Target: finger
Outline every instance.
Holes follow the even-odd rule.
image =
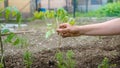
[[[62,32],[61,29],[57,29],[56,32],[59,34],[57,35],[61,35]]]
[[[67,33],[67,29],[57,29],[57,32],[60,33]]]
[[[66,28],[67,26],[63,24],[58,27],[60,28]]]
[[[68,25],[68,23],[62,23],[64,24],[60,24],[59,28],[66,28]]]
[[[66,33],[62,35],[63,38],[70,37],[70,34],[68,33]]]

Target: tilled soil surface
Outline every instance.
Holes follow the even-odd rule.
[[[32,68],[57,68],[56,64],[55,55],[58,51],[57,51],[58,49],[62,52],[67,52],[69,50],[73,50],[73,51],[75,54],[73,59],[75,59],[76,63],[76,67],[74,68],[97,68],[97,66],[101,63],[104,58],[105,57],[109,58],[110,63],[112,64],[116,64],[117,66],[114,68],[120,68],[120,45],[118,44],[116,44],[113,46],[109,44],[113,44],[115,43],[111,43],[111,39],[107,37],[101,42],[104,42],[104,44],[95,43],[93,44],[88,44],[84,46],[80,45],[76,46],[67,46],[59,48],[56,48],[48,50],[44,50],[40,52],[34,53],[33,56],[33,61]],[[23,64],[22,54],[17,54],[15,55],[7,55],[6,58],[6,64],[7,68],[24,68],[24,62]],[[106,44],[105,46],[105,42],[106,42],[109,41],[107,46]]]
[[[38,24],[40,22],[36,21],[38,22],[32,22],[32,24],[30,23],[27,25],[31,25],[36,24],[33,28],[33,26],[28,26],[30,27],[23,29],[26,30],[34,30],[35,32],[36,33],[24,34],[21,36],[24,37],[28,39],[29,48],[28,46],[27,48],[25,47],[17,48],[6,44],[4,47],[5,49],[5,56],[6,68],[25,68],[24,60],[23,59],[23,55],[24,51],[28,50],[33,54],[32,58],[33,62],[31,68],[57,68],[57,62],[55,58],[55,54],[58,53],[58,50],[65,53],[69,50],[72,50],[74,53],[75,54],[73,58],[76,62],[75,68],[97,68],[97,67],[102,61],[105,57],[109,58],[110,63],[112,64],[116,64],[116,67],[114,68],[120,68],[120,36],[109,36],[99,37],[85,36],[70,38],[66,38],[62,39],[61,43],[61,47],[58,47],[59,40],[58,35],[54,34],[53,36],[48,39],[46,39],[44,38],[45,32],[46,31],[44,26],[46,25],[42,24]]]

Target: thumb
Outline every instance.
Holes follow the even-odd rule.
[[[65,29],[56,29],[58,30],[56,31],[61,33],[62,32],[66,32],[67,30],[67,28],[63,28]]]

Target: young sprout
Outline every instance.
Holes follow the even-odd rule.
[[[62,19],[63,24],[64,23],[68,22],[69,18],[70,17],[66,16]]]
[[[67,16],[65,16],[62,20],[63,22],[68,23],[71,25],[75,25],[75,23],[76,23],[74,18],[70,18]]]
[[[47,30],[45,38],[47,39],[48,38],[53,34],[55,33],[54,26],[53,24],[47,24]]]
[[[67,17],[67,11],[63,9],[65,8],[59,8],[56,13],[56,15],[61,21],[66,15]]]
[[[47,29],[46,36],[44,37],[48,38],[53,34],[54,34],[56,29],[62,21],[62,23],[69,23],[70,25],[74,25],[75,23],[75,19],[73,18],[69,18],[67,14],[67,11],[62,8],[58,9],[56,12],[52,11],[48,11],[45,13],[45,17],[48,19],[56,18],[56,23],[52,22],[49,21],[47,24]]]
[[[98,65],[98,68],[115,68],[116,66],[116,64],[111,64],[109,63],[109,59],[105,57],[100,65]]]
[[[59,52],[55,54],[55,57],[57,61],[57,67],[60,68],[75,68],[75,63],[76,65],[74,58],[73,60],[74,54],[72,50],[68,50],[67,53]]]
[[[24,61],[25,66],[26,64],[26,68],[31,68],[32,62],[32,53],[28,51],[26,51],[23,55]]]
[[[75,25],[75,19],[74,18],[70,18],[68,22],[70,25]]]

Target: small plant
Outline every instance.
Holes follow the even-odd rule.
[[[116,67],[116,64],[111,64],[109,63],[109,59],[108,58],[104,58],[104,59],[100,65],[98,65],[98,68],[109,68]]]
[[[25,38],[20,37],[15,34],[14,33],[9,31],[8,29],[4,29],[2,32],[2,34],[6,34],[9,33],[9,35],[7,35],[4,41],[6,43],[10,43],[14,46],[19,47],[23,47],[28,45],[27,39]]]
[[[29,44],[28,40],[26,39],[28,38],[25,38],[19,37],[20,42],[19,45],[21,46],[18,46],[22,48],[23,47],[27,47]]]
[[[55,57],[57,61],[57,67],[60,68],[75,68],[75,60],[73,58],[74,54],[72,50],[69,50],[69,52],[68,50],[66,54],[61,52],[57,53],[56,53]]]
[[[18,38],[15,38],[16,36],[14,33],[9,31],[9,29],[4,29],[3,30],[4,26],[3,24],[0,24],[0,43],[1,51],[1,55],[0,60],[1,58],[0,67],[1,68],[5,68],[5,64],[4,53],[4,48],[3,41],[4,41],[2,37],[3,36],[7,36],[7,39],[6,37],[5,41],[13,44],[16,45],[19,43],[18,40]],[[21,14],[17,9],[18,8],[12,7],[7,7],[7,8],[0,10],[0,14],[3,12],[5,12],[5,17],[7,21],[9,20],[11,15],[12,15],[12,17],[16,18],[16,21],[19,25],[20,27],[21,19],[22,19]],[[4,1],[5,0],[0,0],[0,3]],[[14,41],[13,39],[14,37]]]
[[[31,68],[32,62],[32,53],[28,51],[26,51],[23,55],[24,61],[24,65],[25,63],[26,68]]]
[[[47,21],[45,22],[47,26],[47,31],[45,37],[47,39],[52,35],[56,33],[55,29],[56,30],[58,28],[61,23],[69,23],[70,25],[74,25],[75,23],[75,19],[73,18],[68,17],[67,11],[62,8],[58,8],[60,9],[57,9],[56,13],[55,11],[46,11],[44,14],[44,16],[42,16],[42,19],[45,19]],[[75,64],[74,60],[72,60],[73,54],[73,52],[72,51],[68,51],[66,54],[66,57],[64,57],[62,51],[61,53],[59,49],[56,51],[60,52],[56,54],[56,58],[58,61],[58,65],[57,63],[58,67],[59,68],[74,68]],[[58,41],[58,45],[60,48],[62,41],[62,39],[59,35],[58,38],[59,39]],[[35,14],[38,14],[38,11],[37,13],[35,12],[34,16],[36,16],[36,19],[41,19]]]
[[[34,12],[34,18],[37,19],[44,19],[47,21],[45,22],[47,26],[47,28],[46,37],[45,35],[46,39],[50,37],[50,36],[56,32],[55,30],[57,30],[55,29],[59,27],[59,24],[64,23],[62,22],[68,23],[72,25],[76,24],[75,23],[75,19],[73,18],[69,18],[67,12],[67,11],[62,8],[59,8],[56,12],[54,11],[38,12],[36,12],[38,11]],[[51,20],[52,20],[52,21],[51,22]]]
[[[47,23],[47,27],[46,38],[48,38],[53,34],[55,33],[56,28],[60,27],[59,26],[59,24],[64,23],[62,22],[67,23],[68,23],[72,25],[76,24],[75,23],[75,19],[73,18],[69,18],[66,11],[62,8],[58,9],[55,13],[54,11],[48,13],[47,11],[47,16],[50,16],[48,17],[44,16],[48,19],[54,18],[56,20],[53,22],[49,22]],[[53,18],[53,16],[54,16],[54,17]]]
[[[21,13],[19,11],[16,7],[8,7],[6,8],[5,9],[5,17],[6,21],[9,21],[10,16],[17,18],[16,19],[16,21],[19,25],[21,23],[22,17]]]

